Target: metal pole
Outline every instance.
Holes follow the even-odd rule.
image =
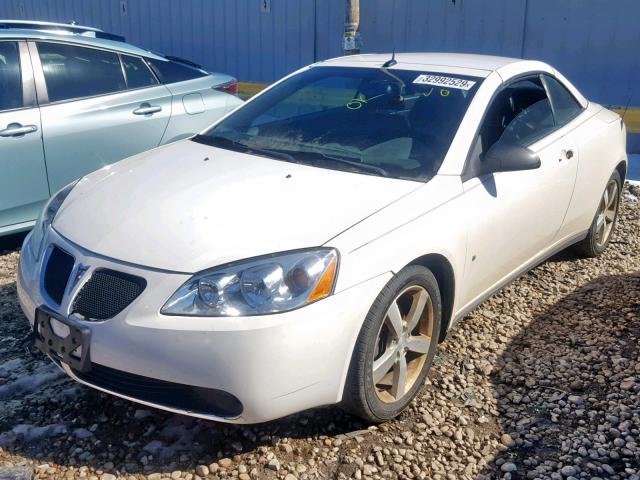
[[[343,43],[343,47],[345,55],[352,55],[360,53],[360,43],[359,20],[359,0],[345,0],[346,7]]]

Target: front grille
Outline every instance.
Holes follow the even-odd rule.
[[[103,320],[111,318],[118,314],[134,301],[142,292],[146,286],[146,281],[142,278],[109,269],[100,269],[95,271],[89,280],[82,286],[73,304],[73,313],[78,313],[88,320]]]
[[[44,275],[44,289],[51,299],[59,305],[63,298],[69,278],[73,269],[74,261],[74,257],[69,254],[58,247],[54,246],[49,256]]]
[[[242,413],[243,407],[240,401],[230,393],[220,390],[174,383],[124,372],[94,363],[90,371],[82,373],[73,369],[73,373],[80,379],[92,385],[135,399],[152,403],[158,405],[199,414],[212,415],[224,418],[236,418]]]

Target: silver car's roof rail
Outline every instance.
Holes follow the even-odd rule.
[[[34,30],[52,33],[63,34],[69,35],[74,34],[103,39],[116,41],[125,42],[125,37],[118,35],[109,33],[97,28],[78,25],[72,22],[67,24],[63,23],[48,22],[27,20],[6,20],[0,19],[0,29],[21,29]]]

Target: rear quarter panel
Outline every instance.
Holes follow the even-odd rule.
[[[579,131],[578,139],[579,147],[579,163],[574,193],[565,218],[563,229],[568,232],[579,232],[586,231],[591,224],[607,182],[617,165],[622,161],[627,162],[626,143],[626,133],[618,115],[597,104],[591,103],[588,108],[592,114],[590,118],[578,127]]]
[[[238,97],[216,90],[215,87],[226,82],[233,80],[233,77],[222,74],[212,74],[206,77],[165,85],[172,92],[172,115],[167,129],[162,139],[162,144],[168,143],[189,137],[207,128],[227,113],[243,103]]]

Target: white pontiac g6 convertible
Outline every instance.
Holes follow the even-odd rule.
[[[627,162],[624,124],[618,115],[588,100],[554,68],[536,61],[472,55],[408,54],[351,56],[317,63],[287,76],[198,135],[130,158],[86,176],[58,192],[48,203],[34,229],[26,239],[19,264],[18,294],[38,347],[74,379],[93,388],[154,407],[218,421],[244,423],[263,422],[316,406],[338,404],[371,422],[395,418],[419,392],[439,344],[456,323],[492,293],[557,251],[571,246],[583,255],[596,256],[605,251],[614,229]]]

